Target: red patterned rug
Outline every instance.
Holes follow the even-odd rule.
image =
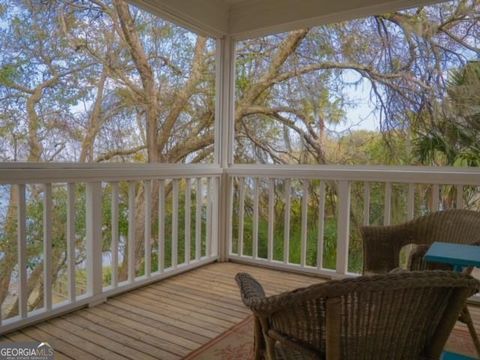
[[[253,317],[249,316],[241,322],[201,347],[188,355],[185,359],[188,360],[249,360],[253,359]],[[454,329],[448,341],[445,349],[452,352],[477,358],[474,345],[466,327],[462,325],[458,325]]]
[[[474,344],[470,334],[466,325],[461,324],[457,323],[449,338],[445,347],[445,349],[451,352],[456,353],[475,358],[478,358]],[[478,328],[477,331],[478,334]]]

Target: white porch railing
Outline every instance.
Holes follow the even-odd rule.
[[[290,166],[238,165],[225,169],[215,165],[158,165],[108,164],[99,166],[75,164],[36,164],[0,163],[0,186],[8,186],[16,195],[15,225],[17,236],[14,258],[16,262],[15,298],[18,302],[18,311],[12,316],[1,315],[0,334],[85,305],[95,305],[108,297],[214,261],[220,258],[327,276],[345,276],[358,271],[361,261],[358,244],[351,241],[357,225],[375,223],[387,224],[408,219],[426,212],[449,207],[471,207],[479,210],[480,170],[473,169],[398,167]],[[60,302],[54,293],[55,283],[52,259],[56,252],[54,231],[59,224],[53,213],[59,205],[58,191],[64,194],[65,221],[59,223],[64,227],[65,265],[62,271],[65,299]],[[42,306],[31,306],[28,285],[32,272],[29,264],[31,253],[29,249],[33,240],[42,242],[43,252],[37,263],[43,264]],[[31,223],[28,205],[32,192],[41,204],[41,239],[34,239],[28,234]],[[85,236],[79,238],[78,218],[84,219]],[[86,278],[85,291],[78,291],[79,273]],[[76,249],[80,245],[87,257],[78,261]],[[106,265],[104,256],[106,252],[111,254]],[[109,238],[107,250],[102,242]],[[85,202],[79,211],[78,202]],[[7,258],[3,252],[0,262]]]
[[[351,247],[351,224],[366,225],[374,223],[388,225],[394,220],[402,222],[428,212],[450,208],[471,208],[480,211],[480,169],[412,167],[284,166],[245,165],[232,167],[226,171],[232,179],[230,192],[232,208],[229,218],[229,257],[234,260],[254,264],[266,265],[274,268],[313,273],[328,276],[342,276],[361,272],[361,247],[358,231],[356,235],[356,248]],[[335,228],[328,238],[325,233],[327,226],[333,224]],[[297,223],[298,233],[294,236],[291,224],[294,219]],[[295,213],[291,202],[295,200],[300,213]],[[264,214],[259,211],[259,204],[263,198]],[[259,230],[261,223],[266,230],[260,235]],[[248,227],[246,223],[246,211],[248,207]],[[279,217],[283,220],[281,224],[275,224]],[[348,260],[355,260],[356,264],[350,264]],[[327,202],[330,210],[326,211]]]
[[[0,334],[85,305],[93,305],[103,301],[108,297],[214,261],[218,258],[218,235],[217,230],[219,177],[223,171],[215,166],[184,166],[116,164],[98,166],[70,164],[31,164],[5,163],[0,165],[0,183],[13,187],[16,194],[16,208],[17,254],[15,290],[16,296],[13,300],[18,302],[18,314],[0,321]],[[34,220],[27,218],[27,188],[36,193],[42,209],[41,224],[43,231],[43,249],[39,264],[43,266],[43,306],[33,308],[29,302],[32,291],[28,289],[27,282],[32,273],[27,263],[30,259],[27,226]],[[60,201],[56,195],[62,188],[65,195],[65,253],[66,265],[61,275],[66,283],[66,300],[55,301],[52,257],[54,249],[52,228],[54,208]],[[101,216],[109,212],[110,244],[108,266],[111,274],[108,280],[104,273],[106,271],[103,244],[105,223]],[[76,228],[77,217],[84,218],[84,239],[79,238]],[[127,231],[122,238],[119,228],[120,219],[124,214],[127,219]],[[78,291],[78,273],[86,278],[86,291]],[[86,252],[86,259],[79,264],[76,256],[79,245]],[[80,192],[84,202],[84,214],[79,214],[77,197]],[[143,244],[142,259],[137,259],[139,242]],[[105,206],[104,196],[109,193],[109,205]],[[121,189],[127,196],[122,203],[120,197]],[[136,224],[142,212],[143,224]],[[126,251],[119,251],[119,245],[126,246]],[[0,261],[6,261],[6,254],[2,254]],[[152,227],[156,227],[156,234],[152,234]],[[168,215],[168,230],[166,225],[167,211]],[[179,229],[184,233],[181,239]],[[180,220],[179,213],[185,214]],[[139,241],[139,233],[144,239]],[[156,263],[151,263],[154,256]]]

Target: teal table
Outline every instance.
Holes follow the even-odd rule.
[[[427,262],[449,264],[453,266],[454,271],[462,271],[464,267],[474,266],[475,267],[480,267],[480,246],[437,242],[435,242],[430,247],[424,257]]]
[[[424,257],[425,261],[433,263],[437,263],[448,264],[452,266],[454,271],[462,272],[465,267],[480,267],[480,246],[438,242],[434,242],[430,247]],[[478,353],[480,356],[480,342],[476,333],[470,313],[466,305],[461,315],[461,318],[467,325]],[[451,353],[446,353],[442,359],[469,359],[460,355]]]
[[[475,360],[475,358],[470,357],[463,355],[450,352],[443,352],[440,358],[440,360]]]

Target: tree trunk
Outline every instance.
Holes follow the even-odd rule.
[[[37,289],[37,296],[27,303],[29,304],[28,309],[30,311],[37,309],[43,306],[43,299],[44,301],[43,293],[43,289],[44,279],[42,282],[40,279],[43,275],[43,268],[44,270],[43,263],[37,266],[33,271],[30,276],[27,286],[27,299],[29,299],[33,292]],[[61,248],[54,248],[54,250],[52,253],[52,262],[54,266],[52,268],[52,285],[54,284],[62,267],[64,267],[66,258],[61,256],[63,253]],[[11,317],[18,314],[18,297],[10,309],[9,309],[7,317]]]
[[[11,275],[17,263],[16,221],[17,221],[16,211],[18,204],[18,192],[15,186],[11,186],[10,191],[10,197],[6,219],[3,231],[5,235],[4,244],[2,251],[5,255],[0,262],[0,304],[2,304],[7,296],[11,278]]]
[[[148,162],[155,163],[159,161],[159,155],[157,143],[158,125],[158,113],[157,92],[153,70],[148,62],[147,56],[143,48],[132,17],[130,11],[129,6],[124,0],[114,0],[113,3],[120,21],[123,37],[126,42],[135,65],[140,75],[143,87],[144,102],[146,121],[147,146],[148,156]]]
[[[94,158],[94,145],[95,139],[97,135],[101,128],[102,122],[102,107],[103,97],[105,85],[107,78],[107,69],[103,67],[101,75],[97,84],[97,92],[94,104],[89,118],[89,122],[86,134],[82,143],[81,152],[79,159],[80,163],[88,162],[92,162]]]

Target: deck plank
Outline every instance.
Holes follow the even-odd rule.
[[[175,312],[169,311],[168,313],[168,317],[174,320],[176,324],[178,321],[178,326],[183,328],[188,331],[191,330],[200,333],[206,331],[210,336],[215,336],[216,332],[215,331],[211,332],[213,325],[211,321],[205,322],[200,319],[194,316],[190,317],[176,311]],[[155,313],[156,306],[138,302],[137,299],[128,298],[124,298],[119,300],[119,302],[130,305],[151,313]],[[228,325],[217,324],[215,325],[224,330],[228,328]],[[161,323],[158,324],[161,326]]]
[[[27,335],[21,332],[17,331],[9,334],[5,337],[5,340],[9,342],[34,342],[39,341],[34,338]],[[63,360],[67,360],[72,359],[72,358],[65,355],[58,350],[56,348],[55,355],[55,359]]]
[[[114,334],[118,334],[121,338],[124,335],[133,339],[141,343],[146,349],[152,346],[156,348],[155,353],[163,359],[178,359],[179,354],[174,352],[175,350],[170,343],[151,335],[138,331],[120,323],[112,321],[108,319],[100,317],[93,313],[87,312],[82,312],[77,315],[83,318],[89,320],[95,324],[101,324]],[[185,351],[184,350],[179,352],[181,353]]]
[[[35,339],[20,332],[13,332],[15,333],[11,333],[5,338],[9,341],[14,342],[35,342],[39,341]],[[58,350],[56,348],[55,355],[55,359],[62,360],[67,360],[72,359],[72,358],[62,353]]]
[[[73,359],[77,359],[94,360],[99,358],[75,346],[70,343],[66,342],[61,339],[53,337],[51,335],[36,327],[33,326],[20,331],[25,334],[34,339],[41,342],[47,341],[54,349],[57,356],[58,352],[67,356],[66,354]]]
[[[86,327],[77,325],[75,319],[70,317],[62,317],[51,321],[52,324],[66,331],[68,331],[86,340],[96,344],[111,352],[115,353],[121,356],[134,360],[141,358],[148,360],[154,360],[155,358],[137,350],[129,346],[125,346],[120,340],[119,338],[113,340],[102,333],[92,331],[88,326]]]
[[[190,308],[186,307],[183,303],[174,304],[170,304],[163,302],[160,300],[151,299],[145,296],[140,296],[133,293],[128,295],[128,299],[131,299],[153,312],[158,306],[162,306],[173,314],[178,314],[178,318],[183,320],[188,317],[196,318],[200,322],[206,324],[211,324],[208,326],[221,326],[228,328],[234,325],[236,321],[219,317],[217,313],[211,312],[206,313],[204,309],[194,307]]]
[[[162,348],[180,355],[184,354],[190,350],[196,348],[197,344],[192,341],[180,337],[175,334],[170,333],[158,327],[147,325],[140,321],[121,316],[117,316],[117,313],[108,311],[103,308],[97,307],[99,308],[92,309],[91,311],[107,319],[110,319],[112,322],[126,326],[130,328],[132,333],[139,333],[149,334],[157,339],[157,341],[162,342]]]
[[[165,306],[166,308],[173,307],[175,310],[180,309],[185,313],[189,315],[192,313],[196,313],[205,315],[210,319],[216,319],[235,324],[242,320],[245,317],[240,315],[226,311],[221,311],[209,305],[205,302],[200,302],[196,304],[192,304],[182,298],[182,296],[176,297],[167,294],[157,293],[146,290],[140,293],[134,295],[141,295],[146,302],[151,303],[156,306]]]
[[[105,303],[92,308],[86,308],[0,337],[0,342],[25,341],[47,341],[54,347],[59,359],[160,359],[173,360],[180,359],[247,317],[251,313],[241,302],[239,291],[234,279],[235,274],[239,272],[249,272],[264,285],[267,295],[275,294],[324,281],[316,277],[233,263],[216,263],[193,270],[110,299]],[[471,312],[475,325],[480,333],[480,307],[472,307]]]
[[[187,321],[182,321],[163,314],[153,313],[140,307],[135,302],[133,305],[119,300],[114,299],[108,303],[113,306],[105,309],[119,315],[139,321],[143,323],[162,328],[166,331],[177,334],[179,337],[189,339],[198,343],[203,343],[207,340],[217,335],[215,332],[199,327],[192,323]]]
[[[54,344],[56,339],[61,339],[70,344],[80,348],[93,355],[97,357],[106,359],[109,358],[113,360],[123,360],[127,359],[127,358],[98,345],[94,342],[83,338],[69,331],[66,331],[54,325],[47,321],[36,326],[40,329],[51,335],[53,337],[47,342]],[[67,355],[69,354],[67,351]]]
[[[207,299],[203,297],[196,295],[192,292],[192,293],[183,292],[178,294],[178,291],[172,291],[165,287],[159,289],[151,288],[147,291],[152,294],[156,294],[160,296],[165,296],[169,299],[177,301],[181,301],[188,304],[194,305],[198,307],[199,305],[204,306],[208,309],[214,309],[221,314],[225,314],[242,319],[244,318],[249,311],[243,307],[225,306],[225,303],[220,301],[216,301],[216,296],[212,299]]]

